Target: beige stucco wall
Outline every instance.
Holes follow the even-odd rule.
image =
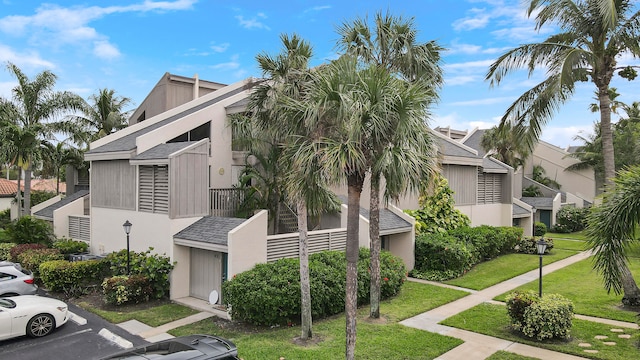
[[[170,298],[173,299],[184,297],[188,297],[190,293],[190,248],[185,246],[173,245],[173,256],[172,260],[176,262],[175,266],[170,275],[171,288],[170,289]]]
[[[11,203],[13,199],[13,197],[4,197],[0,198],[0,211],[1,211],[12,208],[11,207]]]
[[[58,237],[69,237],[69,222],[68,218],[72,215],[79,216],[84,216],[84,198],[79,198],[74,201],[69,203],[61,208],[54,210],[53,215],[53,225],[54,234]]]
[[[469,205],[454,206],[459,210],[470,218],[472,228],[473,227],[482,225],[499,226],[512,226],[512,205],[499,203],[500,204]]]
[[[247,221],[229,232],[228,239],[228,268],[227,275],[230,279],[236,274],[249,270],[254,267],[257,263],[267,263],[267,232],[268,212],[265,210],[261,210]]]
[[[389,206],[387,209],[411,224],[411,231],[403,233],[390,235],[389,248],[390,252],[399,257],[402,258],[408,271],[412,270],[415,265],[415,219],[412,217],[406,214],[400,209],[394,206]]]
[[[540,140],[536,147],[533,154],[525,163],[524,172],[526,176],[531,177],[533,166],[538,165],[542,166],[545,170],[545,176],[555,180],[561,184],[561,190],[572,193],[588,201],[593,202],[596,192],[595,177],[593,169],[588,169],[577,171],[565,171],[565,169],[571,165],[580,162],[576,159],[566,155],[570,154],[560,148]]]

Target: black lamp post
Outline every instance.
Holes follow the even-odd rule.
[[[547,244],[542,236],[539,241],[536,243],[537,251],[538,255],[539,253],[539,297],[542,297],[542,267],[543,263],[542,256],[544,255],[547,245]]]
[[[127,246],[127,275],[130,275],[130,259],[129,236],[132,225],[127,219],[126,221],[123,225],[124,230],[126,234]]]

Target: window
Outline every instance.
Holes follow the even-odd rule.
[[[158,213],[168,213],[169,204],[168,165],[161,165],[145,166],[141,165],[139,168],[139,201],[138,205],[139,211]]]
[[[199,126],[198,127],[180,135],[168,141],[168,143],[182,142],[193,141],[198,141],[204,139],[208,139],[210,136],[210,121],[204,124]]]
[[[484,173],[479,170],[478,177],[478,189],[477,204],[487,204],[502,203],[502,183],[500,174],[496,174]]]

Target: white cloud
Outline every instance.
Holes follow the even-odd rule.
[[[223,70],[225,71],[238,69],[240,67],[240,63],[238,62],[239,56],[235,55],[231,57],[230,61],[213,65],[211,67],[212,69],[217,70]]]
[[[544,127],[542,132],[541,139],[554,145],[564,148],[569,145],[582,145],[583,143],[579,140],[572,139],[579,134],[583,136],[593,134],[593,129],[592,125],[583,125],[581,126],[553,127],[551,126]]]
[[[93,52],[96,57],[109,60],[114,59],[120,57],[121,54],[117,47],[111,44],[107,41],[95,41],[94,44],[94,50]]]
[[[445,77],[445,84],[448,85],[453,86],[466,84],[478,81],[479,78],[477,76],[469,75],[460,75],[462,76]]]
[[[323,5],[319,6],[315,6],[311,8],[309,8],[303,11],[303,13],[316,12],[324,10],[327,10],[332,8],[332,6],[328,5]]]
[[[473,16],[460,19],[454,21],[452,25],[455,31],[466,31],[470,30],[479,29],[486,27],[490,20],[491,16],[485,13],[483,9],[472,9],[472,12],[476,12]]]
[[[47,68],[52,69],[56,67],[52,62],[46,60],[41,58],[39,54],[35,51],[31,51],[24,53],[19,53],[15,51],[11,48],[5,45],[0,44],[0,62],[5,63],[8,61],[16,64],[20,64],[21,68],[23,67],[40,68]]]
[[[478,119],[463,119],[457,112],[453,112],[443,116],[434,116],[433,121],[428,125],[433,128],[440,126],[441,127],[449,127],[456,130],[469,131],[475,128],[485,129],[490,128],[498,124],[500,118]]]
[[[459,101],[450,103],[449,105],[456,106],[467,106],[486,105],[490,105],[507,102],[511,102],[515,99],[512,97],[495,97],[493,98],[486,98],[473,100],[463,101]]]
[[[219,44],[212,43],[210,46],[210,47],[214,52],[219,53],[225,52],[229,47],[230,45],[229,43],[225,43]]]
[[[244,19],[244,17],[240,15],[234,17],[238,20],[240,26],[247,29],[254,29],[252,28],[270,30],[268,26],[261,22],[255,17],[254,17],[250,19]],[[259,17],[265,18],[264,14],[258,14],[258,18]]]
[[[487,68],[495,61],[490,59],[491,60],[482,60],[465,62],[459,63],[447,64],[443,66],[443,67],[445,71],[450,70],[454,70],[478,68]]]

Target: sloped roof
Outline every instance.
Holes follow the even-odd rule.
[[[522,197],[520,200],[536,208],[536,209],[547,210],[551,210],[553,207],[553,198],[549,197]]]
[[[479,156],[483,156],[487,153],[486,152],[482,146],[480,144],[482,137],[484,134],[486,130],[482,129],[477,129],[468,135],[468,137],[464,139],[463,143],[471,148],[475,149],[477,151]]]
[[[412,224],[403,219],[391,211],[382,207],[380,210],[379,229],[381,233],[386,232],[391,232],[394,230],[405,230],[412,227]],[[369,219],[369,210],[361,207],[359,210],[360,215],[368,219]]]
[[[169,155],[170,155],[176,152],[194,144],[198,142],[194,141],[190,141],[188,142],[181,142],[161,144],[157,145],[146,151],[135,156],[132,160],[147,160],[168,159]]]
[[[438,139],[439,150],[442,155],[451,156],[465,157],[472,158],[478,158],[478,155],[473,152],[466,149],[451,142],[450,142],[443,138]],[[456,140],[451,140],[454,141]]]
[[[193,241],[227,246],[228,234],[229,232],[246,221],[246,219],[208,216],[201,219],[174,235],[174,239],[188,240]]]
[[[42,209],[34,213],[34,215],[39,217],[48,219],[53,220],[53,215],[54,211],[76,200],[85,196],[89,195],[89,190],[81,190],[74,193],[49,206]]]
[[[13,197],[17,192],[17,184],[14,182],[10,180],[0,178],[0,197]]]
[[[156,123],[153,123],[130,134],[114,140],[94,149],[89,150],[86,154],[93,154],[113,152],[130,151],[136,149],[136,139],[140,136],[162,127],[184,117],[203,109],[241,92],[246,90],[245,87],[238,87],[238,88],[223,94],[211,98],[211,99],[200,104],[189,108],[179,113],[169,117]],[[218,93],[213,91],[212,95]]]
[[[528,216],[532,213],[530,211],[514,203],[513,204],[512,213],[513,217],[521,217]]]

